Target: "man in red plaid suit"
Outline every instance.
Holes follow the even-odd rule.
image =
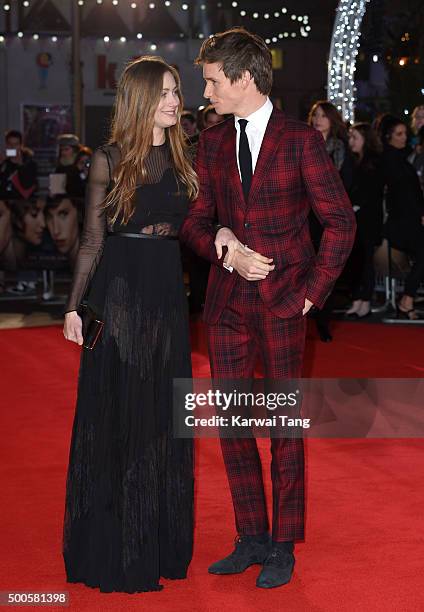
[[[203,318],[207,323],[211,371],[214,379],[240,379],[253,377],[256,356],[261,355],[267,379],[300,378],[302,370],[306,322],[305,315],[312,306],[322,307],[343,267],[352,247],[355,225],[354,214],[338,174],[327,153],[321,134],[303,123],[289,118],[272,104],[268,97],[272,84],[271,53],[262,39],[241,28],[235,28],[206,40],[196,61],[202,65],[206,85],[204,93],[219,114],[233,113],[233,117],[203,132],[200,138],[196,166],[200,184],[200,195],[192,204],[180,235],[192,249],[212,263]],[[294,568],[294,542],[304,538],[304,454],[302,438],[271,438],[272,463],[271,468],[273,499],[272,536],[270,541],[260,459],[255,438],[243,439],[221,439],[221,445],[233,501],[237,531],[235,551],[209,567],[209,572],[216,574],[240,573],[254,563],[264,564],[256,583],[260,588],[272,588],[289,582]],[[308,215],[311,207],[323,226],[321,245],[316,256],[309,234]],[[217,232],[216,219],[221,227]]]

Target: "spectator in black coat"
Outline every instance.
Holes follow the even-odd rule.
[[[354,167],[353,178],[349,194],[356,217],[357,227],[355,242],[349,262],[352,282],[352,306],[347,310],[346,315],[362,318],[371,312],[371,299],[374,287],[374,267],[373,260],[375,247],[381,243],[382,235],[383,215],[384,178],[381,155],[381,145],[377,135],[369,123],[356,123],[351,128],[349,134],[349,146],[354,156]]]
[[[380,133],[384,147],[383,158],[385,178],[387,186],[387,208],[388,216],[385,228],[385,234],[392,246],[409,254],[414,261],[410,272],[405,280],[405,291],[397,306],[397,313],[399,318],[414,320],[420,318],[414,307],[414,300],[419,284],[424,281],[424,198],[417,173],[412,164],[408,162],[408,156],[411,152],[407,146],[407,127],[401,119],[388,115],[380,120]]]

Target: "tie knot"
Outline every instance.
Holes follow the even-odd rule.
[[[245,132],[247,124],[248,124],[248,120],[244,119],[239,119],[238,122],[240,126],[241,132]]]

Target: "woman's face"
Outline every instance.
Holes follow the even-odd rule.
[[[10,240],[12,235],[11,214],[9,209],[3,200],[0,200],[0,254],[4,251],[8,244]]]
[[[352,127],[349,132],[349,145],[352,152],[361,155],[363,152],[365,141],[364,137],[359,131]]]
[[[176,124],[178,119],[178,109],[180,104],[179,91],[175,80],[173,76],[170,72],[165,72],[163,79],[163,88],[159,104],[155,113],[154,120],[155,127],[164,129],[172,126]]]
[[[401,149],[405,148],[407,141],[407,130],[406,126],[402,124],[398,124],[394,129],[388,141],[389,144],[397,149]]]
[[[417,133],[424,124],[424,108],[420,108],[415,114],[414,119],[414,126]]]
[[[77,209],[69,199],[64,198],[57,207],[49,207],[46,213],[46,220],[48,229],[58,251],[62,254],[66,254],[71,251],[79,237],[78,214]]]
[[[23,216],[23,236],[24,240],[31,244],[38,246],[42,243],[43,234],[46,224],[45,225],[44,210],[45,204],[44,200],[39,199]]]
[[[322,108],[318,106],[312,115],[312,126],[317,130],[321,132],[325,138],[329,134],[331,127],[330,121],[325,114]]]

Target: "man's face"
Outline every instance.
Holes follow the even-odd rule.
[[[47,209],[46,220],[48,229],[57,248],[60,253],[65,254],[71,251],[79,237],[78,216],[78,212],[76,208],[69,199],[64,198],[57,207],[50,207]]]
[[[241,80],[231,83],[230,79],[225,76],[220,63],[205,63],[203,66],[203,76],[206,82],[204,93],[204,97],[209,99],[210,103],[214,106],[217,113],[221,115],[228,114],[238,114],[237,111],[241,104],[245,103],[247,94],[246,90],[242,85]]]

